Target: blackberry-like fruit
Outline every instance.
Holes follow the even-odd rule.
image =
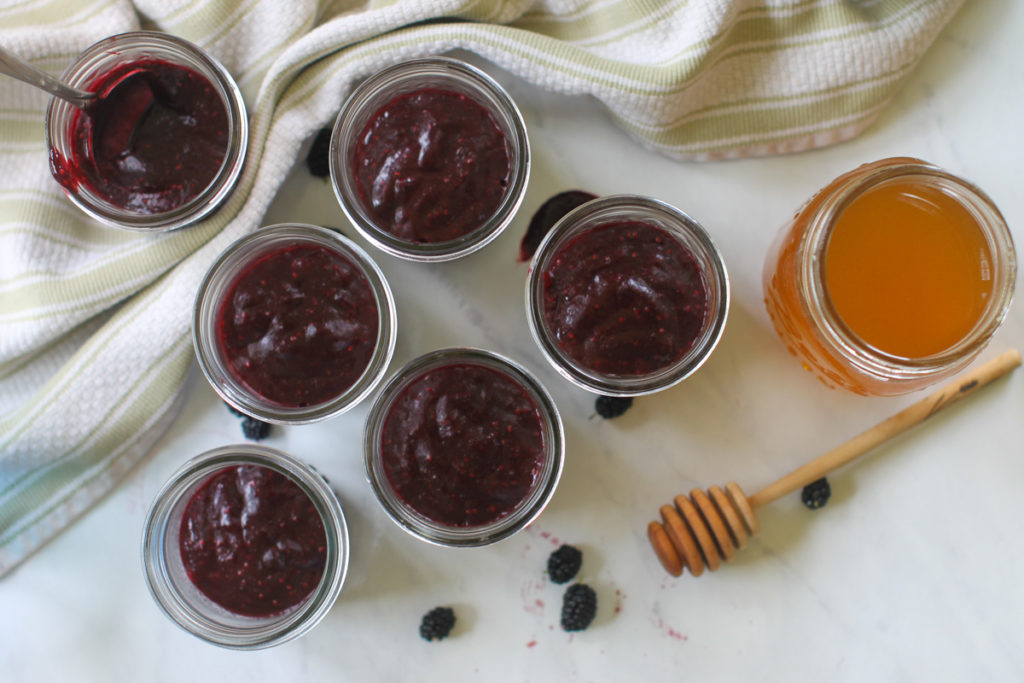
[[[801,494],[801,499],[804,505],[811,509],[818,509],[826,505],[831,495],[831,488],[827,479],[823,477],[804,487]]]
[[[425,614],[422,619],[420,627],[420,636],[426,640],[430,641],[443,639],[449,635],[455,624],[456,618],[453,610],[448,607],[436,607]]]
[[[224,402],[224,404],[232,415],[239,418],[243,418],[247,417],[246,415],[227,402]]]
[[[569,587],[564,595],[561,616],[561,627],[568,632],[585,630],[595,618],[597,609],[597,597],[595,591],[586,584],[578,583]]]
[[[306,159],[307,166],[309,171],[313,176],[322,178],[329,176],[330,172],[329,165],[329,153],[331,136],[332,132],[330,128],[321,128],[314,139]]]
[[[270,424],[249,416],[244,416],[242,420],[242,430],[245,438],[255,441],[259,441],[268,437],[271,430]]]
[[[551,581],[557,584],[564,584],[577,575],[582,563],[582,555],[581,551],[570,545],[563,544],[548,557],[547,568]]]
[[[629,397],[622,397],[600,396],[595,401],[595,409],[598,415],[605,419],[610,419],[618,417],[625,413],[633,405],[633,398]]]

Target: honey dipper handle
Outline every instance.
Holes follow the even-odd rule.
[[[756,507],[769,503],[809,484],[871,450],[889,439],[898,435],[1016,368],[1021,364],[1021,353],[1015,349],[1005,352],[955,381],[950,383],[828,452],[788,474],[749,497],[750,506]]]

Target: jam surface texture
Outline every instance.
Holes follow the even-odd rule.
[[[269,401],[287,407],[303,407],[321,404],[338,397],[354,385],[367,368],[375,350],[378,334],[378,306],[372,287],[356,264],[343,254],[319,245],[300,244],[269,252],[251,263],[229,289],[217,316],[217,337],[231,372],[255,393]]]
[[[208,79],[190,68],[156,59],[144,59],[120,65],[98,77],[87,89],[100,95],[99,100],[86,111],[75,111],[71,123],[72,157],[66,161],[54,152],[51,156],[54,174],[64,186],[73,191],[82,184],[114,205],[130,212],[149,215],[171,211],[189,202],[206,189],[219,173],[228,148],[229,125],[227,109],[216,89]]]
[[[355,185],[365,207],[379,228],[405,241],[425,243],[445,242],[459,238],[479,228],[496,212],[505,194],[511,170],[510,154],[504,133],[486,109],[462,93],[428,88],[398,96],[373,115],[356,142],[352,158]]]
[[[598,225],[574,237],[556,252],[543,274],[543,316],[551,335],[564,354],[588,370],[607,376],[643,376],[660,370],[680,361],[703,331],[707,315],[707,289],[701,270],[691,252],[666,231],[649,223],[637,221],[617,221]]]
[[[268,468],[254,465],[237,465],[216,472],[195,492],[185,507],[181,521],[179,541],[181,557],[189,579],[208,598],[231,612],[254,617],[272,616],[295,606],[307,598],[319,584],[326,564],[326,536],[322,519],[307,494],[286,476]]]
[[[382,461],[388,481],[399,499],[421,515],[437,523],[455,527],[470,527],[493,523],[514,511],[533,489],[542,471],[546,453],[541,413],[535,401],[517,381],[497,370],[471,364],[454,364],[430,370],[413,380],[394,400],[385,419],[381,436]]]

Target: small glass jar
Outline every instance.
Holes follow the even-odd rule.
[[[323,477],[309,466],[282,452],[256,445],[238,445],[214,449],[192,459],[170,478],[157,495],[145,521],[142,548],[143,565],[148,587],[157,604],[171,620],[188,632],[208,642],[231,649],[257,649],[271,647],[300,636],[315,626],[330,610],[341,590],[346,575],[349,556],[349,540],[345,517],[338,499]],[[212,600],[199,590],[188,575],[182,556],[180,538],[183,515],[194,494],[214,476],[236,466],[256,466],[272,470],[285,477],[307,495],[322,522],[325,538],[324,568],[319,582],[309,595],[285,611],[267,616],[248,616],[232,612]]]
[[[225,154],[219,168],[205,189],[179,206],[157,213],[145,213],[120,206],[76,177],[73,167],[75,157],[75,123],[81,112],[63,99],[53,98],[46,111],[46,140],[50,153],[51,171],[71,201],[90,216],[110,226],[141,231],[165,231],[196,223],[214,212],[229,196],[242,171],[248,140],[248,123],[245,106],[240,90],[227,70],[199,47],[178,37],[154,31],[138,31],[108,37],[87,48],[63,74],[62,80],[73,87],[88,91],[116,69],[141,60],[154,60],[189,69],[208,80],[224,106],[227,122]]]
[[[364,250],[340,233],[323,227],[301,224],[280,224],[262,228],[236,241],[225,250],[209,269],[199,288],[194,306],[193,339],[199,366],[215,391],[230,405],[246,414],[267,422],[282,424],[304,424],[319,421],[345,412],[366,397],[382,380],[394,351],[397,333],[394,297],[382,271]],[[251,265],[276,252],[299,246],[322,247],[354,266],[369,286],[377,308],[375,345],[365,368],[352,385],[328,400],[303,406],[283,405],[262,395],[243,381],[233,369],[218,331],[220,311],[235,285]]]
[[[898,395],[927,387],[961,370],[982,351],[1001,324],[1009,308],[1015,284],[1016,258],[1012,237],[997,207],[977,186],[931,164],[912,158],[888,158],[862,166],[835,179],[810,199],[781,231],[766,258],[763,280],[766,307],[775,328],[788,350],[825,384],[863,395]],[[974,225],[985,246],[977,269],[979,280],[992,283],[990,293],[982,295],[984,306],[970,331],[940,351],[914,356],[887,352],[856,334],[839,313],[829,287],[827,259],[836,227],[857,201],[872,192],[889,191],[904,187],[939,198]],[[871,306],[886,308],[886,294],[871,295]],[[867,248],[894,250],[883,243],[869,242]],[[922,266],[905,260],[906,273]],[[935,216],[950,209],[928,208]],[[940,207],[932,201],[921,206]]]
[[[431,352],[414,359],[392,376],[378,394],[368,416],[364,431],[364,452],[367,477],[378,500],[390,518],[407,532],[415,537],[433,544],[451,547],[476,547],[491,544],[511,536],[527,526],[542,512],[556,489],[563,468],[564,452],[564,435],[560,417],[554,402],[541,384],[520,366],[493,352],[471,348],[448,348]],[[485,524],[465,525],[440,522],[414,507],[400,496],[388,476],[382,442],[387,420],[406,389],[432,371],[465,365],[486,368],[515,383],[535,406],[540,418],[540,429],[543,447],[540,463],[531,487],[507,514]],[[507,473],[502,478],[502,484],[512,478],[509,464],[501,463]],[[445,483],[430,481],[428,488],[438,490],[445,487]],[[447,455],[431,451],[428,459],[441,458]]]
[[[371,76],[356,88],[341,109],[334,124],[330,148],[330,174],[335,194],[345,215],[365,238],[386,253],[408,260],[423,262],[436,262],[452,260],[475,252],[494,240],[511,221],[524,198],[530,170],[530,147],[523,118],[516,104],[499,84],[482,71],[462,61],[444,57],[433,57],[407,61],[385,69]],[[403,97],[421,91],[446,91],[464,96],[487,112],[503,135],[508,161],[508,175],[503,181],[503,193],[492,213],[477,227],[462,235],[442,241],[414,241],[397,236],[380,226],[361,194],[355,175],[358,165],[356,150],[369,125],[383,109]],[[416,211],[423,214],[427,209],[418,207]],[[419,139],[427,140],[424,132]]]
[[[689,376],[704,364],[720,340],[727,320],[730,296],[729,279],[721,253],[704,228],[689,216],[673,206],[653,198],[631,195],[609,195],[592,200],[568,213],[553,226],[536,250],[526,283],[526,301],[527,317],[532,335],[548,361],[564,377],[577,386],[600,395],[627,397],[653,393],[671,387]],[[691,256],[704,291],[704,315],[691,341],[678,340],[678,358],[659,368],[638,374],[602,372],[586,365],[562,348],[545,314],[545,295],[552,282],[548,272],[566,246],[593,230],[616,224],[631,222],[641,223],[659,229]]]

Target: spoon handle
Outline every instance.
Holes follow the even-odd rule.
[[[76,107],[83,109],[96,97],[94,93],[86,92],[69,86],[52,76],[36,68],[0,46],[0,72],[14,78],[42,89],[57,97],[67,101]]]

